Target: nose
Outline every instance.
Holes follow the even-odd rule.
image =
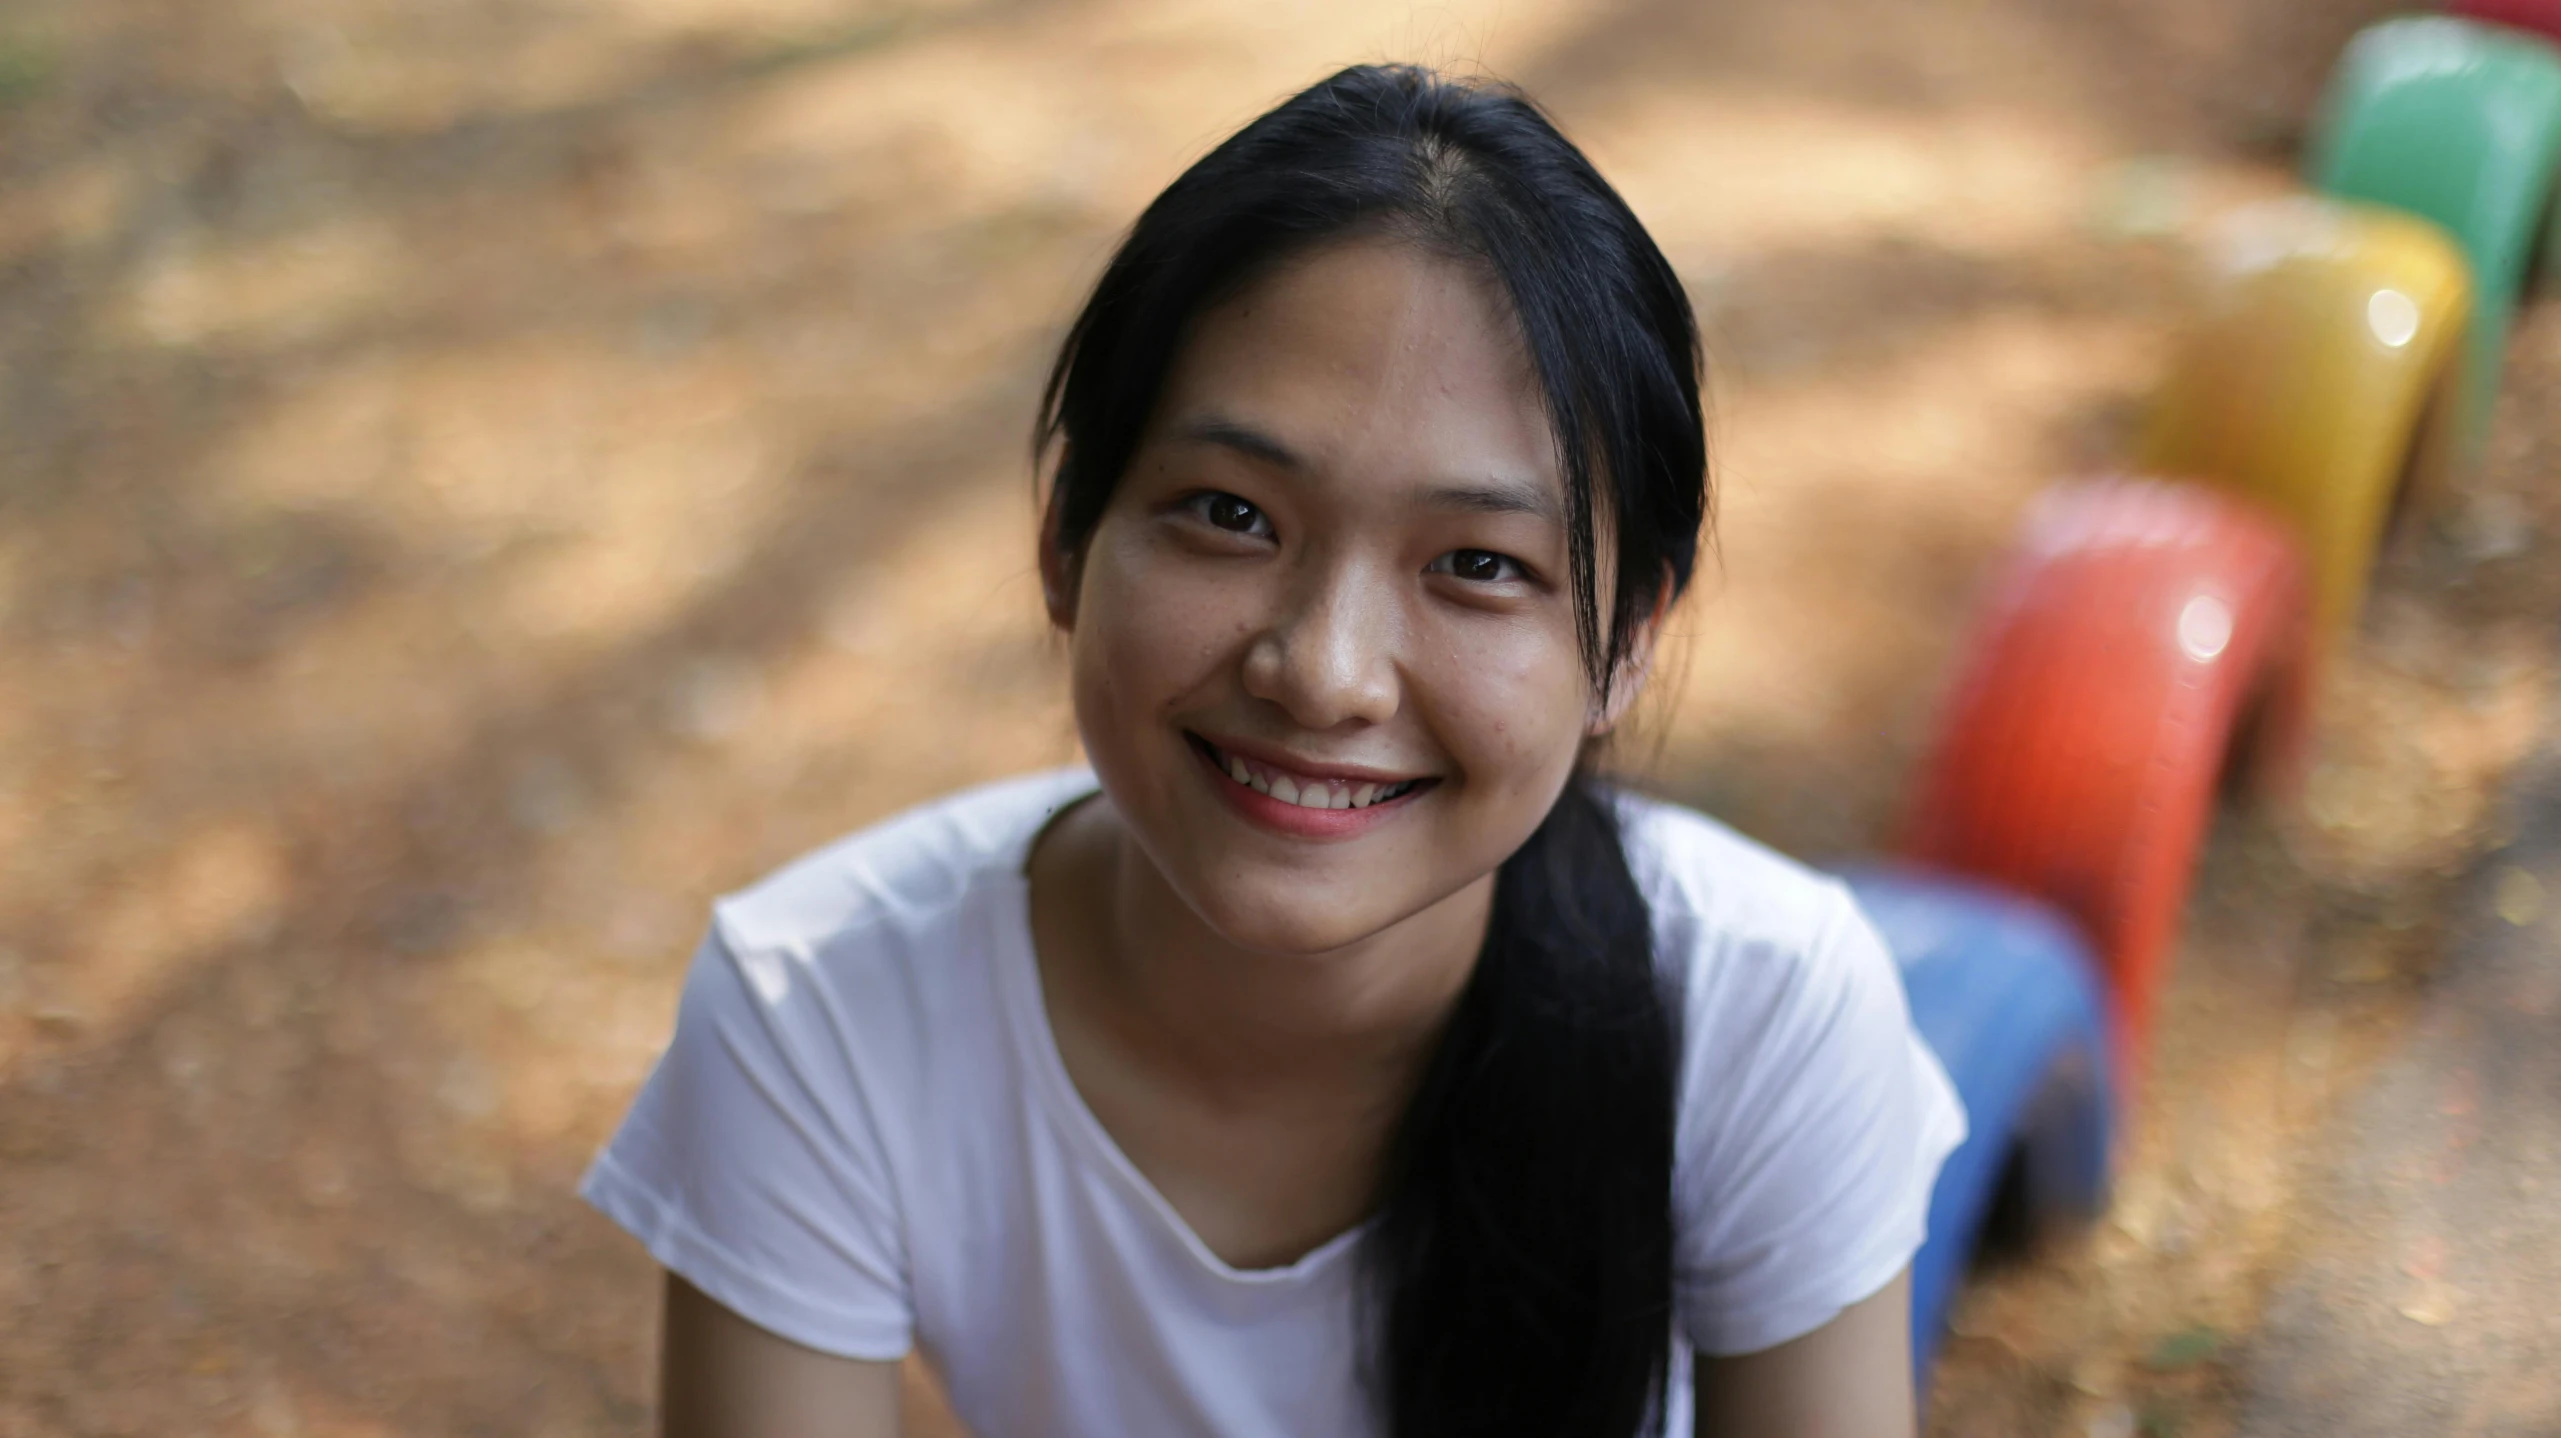
[[[1386,722],[1397,712],[1401,684],[1397,659],[1406,628],[1391,580],[1357,563],[1310,565],[1285,591],[1278,611],[1247,647],[1243,668],[1243,687],[1254,697],[1280,706],[1303,730],[1318,731]]]

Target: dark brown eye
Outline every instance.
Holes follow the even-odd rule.
[[[1453,577],[1477,583],[1491,583],[1519,577],[1517,563],[1508,557],[1495,552],[1473,549],[1460,549],[1448,553],[1435,563],[1434,568]]]
[[[1234,495],[1221,492],[1207,492],[1193,497],[1189,502],[1195,513],[1216,528],[1243,535],[1268,534],[1270,525],[1257,506]]]

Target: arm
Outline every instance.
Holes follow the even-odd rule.
[[[661,1438],[899,1438],[901,1375],[898,1361],[870,1362],[832,1356],[790,1342],[752,1325],[671,1272],[666,1276],[660,1378]]]
[[[1911,1438],[1917,1427],[1910,1350],[1910,1289],[1908,1268],[1876,1294],[1849,1307],[1820,1329],[1763,1351],[1734,1357],[1699,1359],[1696,1369],[1696,1433],[1745,1438]]]

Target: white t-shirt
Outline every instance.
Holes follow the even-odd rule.
[[[687,979],[673,1041],[582,1186],[588,1200],[639,1238],[661,1263],[757,1326],[824,1353],[887,1361],[920,1346],[977,1438],[1293,1437],[1378,1434],[1355,1343],[1357,1227],[1282,1268],[1238,1270],[1214,1256],[1120,1151],[1072,1087],[1049,1030],[1031,938],[1024,860],[1046,819],[1096,787],[1081,768],[1013,780],[955,795],[833,844],[721,903]],[[1889,1282],[1918,1249],[1935,1172],[1965,1131],[1964,1115],[1940,1066],[1912,1029],[1895,965],[1842,886],[1681,807],[1629,796],[1621,807],[1630,865],[1652,908],[1659,957],[1686,1003],[1675,1175],[1677,1328],[1686,1346],[1717,1355],[1756,1351],[1809,1332]],[[1688,1431],[1687,1353],[1676,1353],[1667,1432]]]

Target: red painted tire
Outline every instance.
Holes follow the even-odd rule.
[[[2306,700],[2308,613],[2303,561],[2283,523],[2228,495],[2184,483],[2120,481],[2063,486],[2047,495],[1978,633],[1905,827],[1903,854],[1920,863],[1994,882],[2048,901],[2082,924],[2106,970],[2119,1068],[2129,1083],[2140,1073],[2155,1002],[2219,786],[2228,774],[2286,794],[2297,780]]]
[[[2445,7],[2450,13],[2530,31],[2547,39],[2561,42],[2561,0],[2454,0]]]

